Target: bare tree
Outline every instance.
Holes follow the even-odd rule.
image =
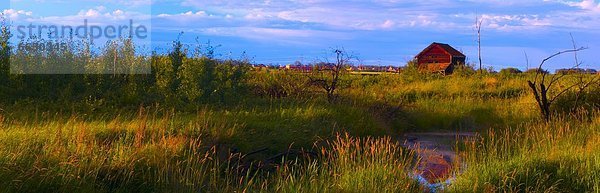
[[[577,85],[577,90],[575,94],[575,98],[574,105],[573,105],[575,108],[578,107],[581,98],[585,90],[590,86],[596,83],[600,82],[600,76],[594,76],[590,79],[586,81],[585,73],[578,73],[577,78],[577,82],[574,84]],[[580,61],[578,57],[577,52],[574,52],[574,60],[575,62],[573,67],[578,68],[584,63]],[[573,47],[573,49],[576,49],[577,47],[575,40],[572,34],[570,34],[571,40]]]
[[[484,20],[483,17],[479,18],[479,15],[476,16],[475,29],[477,33],[478,54],[479,65],[479,69],[480,73],[483,73],[483,69],[481,51],[481,33],[482,25]]]
[[[560,80],[568,74],[555,74],[551,75],[543,70],[543,66],[545,63],[553,58],[566,53],[575,53],[575,67],[577,67],[581,64],[578,60],[577,56],[577,52],[588,49],[589,48],[583,47],[579,47],[578,49],[573,38],[573,49],[565,50],[556,53],[542,60],[538,67],[536,71],[535,78],[532,80],[528,80],[528,84],[531,89],[533,93],[538,106],[540,110],[541,114],[545,121],[549,121],[551,119],[552,115],[550,108],[554,101],[559,97],[573,88],[579,85],[579,86],[583,85],[582,91],[583,90],[593,83],[591,81],[597,81],[593,78],[590,82],[579,82],[566,87],[561,90],[554,92],[553,86]],[[557,93],[552,95],[551,93]]]
[[[354,57],[350,55],[343,49],[333,49],[333,54],[335,54],[335,63],[321,62],[321,66],[315,66],[314,71],[318,73],[318,75],[309,76],[310,81],[310,85],[318,86],[325,90],[327,94],[327,98],[330,103],[334,102],[336,98],[336,90],[337,90],[340,77],[345,68],[350,62]]]

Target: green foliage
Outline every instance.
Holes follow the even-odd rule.
[[[308,86],[309,78],[305,75],[286,71],[272,70],[262,72],[255,72],[251,73],[252,79],[251,77],[249,81],[252,86],[252,93],[257,96],[265,98],[283,98],[287,97],[296,98],[305,97],[309,95],[310,89]]]
[[[187,51],[183,49],[183,45],[180,40],[178,40],[173,42],[173,46],[171,51],[168,55],[170,60],[171,66],[170,64],[171,70],[169,86],[169,90],[173,93],[176,93],[180,87],[181,81],[179,76],[180,68],[183,66],[185,55],[186,57]]]
[[[522,72],[522,71],[516,68],[505,68],[500,71],[500,75],[505,77],[509,77],[514,76],[518,74],[521,74]]]
[[[11,95],[10,90],[10,61],[11,47],[9,43],[9,39],[11,38],[10,28],[6,25],[4,18],[3,17],[0,26],[0,97],[3,98],[8,99],[9,95]]]
[[[586,112],[584,116],[588,116],[595,110],[600,109],[600,85],[592,85],[588,88],[583,90],[577,90],[577,89],[570,91],[563,95],[558,98],[555,103],[552,107],[554,111],[563,114],[570,114],[574,117],[580,117],[578,115],[582,115],[581,112]],[[586,118],[582,117],[580,118]]]
[[[473,65],[474,64],[465,64],[463,65],[459,65],[455,66],[453,73],[453,76],[467,77],[472,76],[477,73],[477,71]]]
[[[2,49],[3,55],[1,59],[0,74],[2,92],[0,96],[6,95],[4,103],[10,104],[10,100],[21,100],[26,99],[40,102],[69,104],[73,101],[81,101],[83,107],[106,106],[135,107],[142,104],[150,104],[159,103],[170,106],[177,106],[190,103],[201,105],[210,102],[222,103],[235,101],[246,92],[246,75],[250,69],[247,61],[227,60],[223,61],[207,57],[207,55],[188,56],[186,47],[180,41],[174,41],[172,50],[164,55],[153,53],[150,58],[139,54],[131,39],[123,39],[107,42],[97,55],[90,50],[90,43],[84,40],[61,40],[27,39],[20,42],[12,57],[16,72],[27,73],[33,72],[35,74],[18,74],[9,78],[8,69],[8,60],[10,56],[10,44],[6,43]],[[58,48],[49,50],[37,49],[36,45],[41,45]],[[149,68],[143,65],[150,63],[152,70],[150,74],[144,74]]]
[[[423,80],[428,78],[432,76],[428,73],[424,73],[419,70],[417,65],[417,61],[416,60],[412,60],[407,63],[407,64],[405,68],[401,71],[400,75],[404,82],[411,82]]]
[[[536,74],[536,72],[540,72],[542,74],[548,74],[550,73],[546,70],[535,68],[531,68],[533,69],[528,69],[523,73],[530,74]]]

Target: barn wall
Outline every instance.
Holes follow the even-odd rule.
[[[438,46],[435,46],[423,54],[418,59],[418,64],[435,63],[450,63],[451,59],[450,55],[446,53],[443,49]]]
[[[454,58],[453,59],[453,64],[456,65],[465,64],[465,58],[460,58],[456,57]]]

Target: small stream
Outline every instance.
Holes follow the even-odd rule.
[[[460,158],[454,149],[455,145],[460,141],[471,139],[478,136],[478,133],[466,132],[455,132],[441,133],[438,132],[434,133],[409,133],[404,135],[404,141],[403,146],[407,148],[415,151],[417,155],[421,158],[412,177],[428,188],[429,192],[439,192],[452,183],[454,177],[452,173],[455,165],[461,165]]]
[[[432,193],[440,192],[442,190],[448,185],[452,183],[453,178],[450,178],[445,181],[441,182],[433,183],[433,184],[431,183],[421,175],[419,174],[415,175],[412,177],[415,179],[424,186],[428,188],[428,190]]]

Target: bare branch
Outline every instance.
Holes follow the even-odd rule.
[[[573,45],[573,49],[560,51],[542,60],[537,69],[535,77],[533,81],[529,80],[528,84],[532,91],[535,99],[540,109],[542,115],[546,121],[550,121],[552,110],[551,112],[550,108],[554,101],[562,95],[569,91],[574,87],[579,85],[580,89],[579,93],[580,93],[592,83],[588,82],[588,83],[582,86],[583,78],[580,78],[580,81],[566,88],[561,90],[555,95],[549,98],[549,93],[554,89],[551,87],[561,80],[567,73],[550,75],[551,79],[547,83],[546,78],[550,74],[543,71],[543,66],[546,62],[559,55],[573,52],[575,56],[575,67],[577,67],[581,64],[576,52],[588,49],[587,47],[580,47],[578,48],[571,33],[571,40]],[[541,81],[539,78],[541,72]],[[595,77],[591,80],[594,81]],[[577,97],[579,97],[578,93]]]
[[[550,105],[553,102],[560,96],[568,91],[572,88],[578,85],[576,84],[574,84],[565,89],[560,92],[553,97],[551,98],[553,99],[549,100]]]
[[[574,56],[575,62],[574,67],[579,67],[581,63],[579,61],[577,51],[574,52]],[[573,47],[574,50],[578,49],[577,48],[577,46],[573,36],[571,32],[570,34],[571,40]]]
[[[332,50],[333,55],[334,53],[335,63],[320,63],[324,66],[322,66],[316,70],[321,74],[321,79],[316,79],[309,77],[310,81],[309,84],[314,85],[318,85],[326,91],[328,100],[329,102],[333,102],[335,98],[335,94],[341,74],[345,69],[344,67],[349,63],[353,56],[349,54],[342,48],[337,48]],[[327,57],[324,59],[327,61]],[[324,77],[327,75],[328,77]]]
[[[528,56],[526,51],[524,51],[524,53],[526,61],[526,70],[530,69],[529,68],[529,61]]]
[[[542,71],[543,73],[543,65],[549,60],[557,56],[567,53],[576,52],[588,49],[587,47],[582,47],[575,49],[565,50],[558,52],[542,60],[542,61],[537,69],[535,80],[537,80],[538,76]],[[542,77],[542,82],[546,81],[545,80],[545,72],[544,75]]]
[[[551,80],[550,81],[548,85],[548,87],[550,87],[555,83],[559,81],[559,80],[565,76],[566,76],[566,74],[562,74],[558,75],[554,74],[556,75],[553,75]]]

